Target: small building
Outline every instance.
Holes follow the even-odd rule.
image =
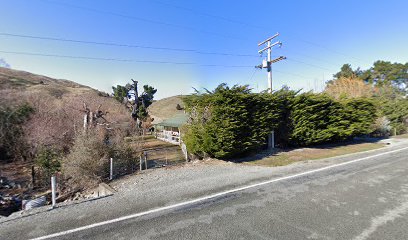
[[[156,129],[156,135],[157,139],[159,139],[176,145],[180,145],[181,144],[180,133],[180,127],[187,122],[188,118],[187,114],[183,113],[177,113],[172,117],[165,120],[161,122],[156,124],[155,131]]]

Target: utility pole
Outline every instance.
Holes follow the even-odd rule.
[[[279,41],[272,44],[272,40],[280,35],[277,32],[276,34],[269,38],[263,41],[258,44],[259,47],[265,44],[267,44],[268,45],[264,48],[258,51],[259,54],[261,54],[265,51],[267,51],[267,58],[263,60],[262,64],[255,67],[260,69],[265,68],[267,69],[268,81],[268,92],[272,94],[272,64],[282,60],[286,59],[286,57],[282,56],[272,60],[271,56],[272,52],[272,47],[277,46],[281,47],[282,43]]]
[[[272,94],[272,64],[282,60],[286,59],[286,57],[282,56],[272,60],[271,56],[272,54],[272,49],[273,47],[278,45],[280,48],[283,44],[279,41],[278,41],[272,44],[272,40],[280,35],[277,32],[276,34],[269,38],[263,41],[258,44],[259,47],[265,44],[266,42],[267,46],[257,52],[261,54],[265,51],[267,51],[267,59],[264,59],[261,65],[256,66],[256,68],[261,68],[259,69],[265,68],[267,69],[268,83],[268,92]],[[268,148],[270,149],[274,149],[275,147],[275,134],[273,130],[268,136]]]

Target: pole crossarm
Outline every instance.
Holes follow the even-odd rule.
[[[267,69],[268,79],[268,92],[272,94],[272,64],[280,61],[286,59],[286,57],[285,56],[281,56],[275,59],[271,59],[272,52],[272,48],[275,46],[279,45],[280,48],[282,46],[282,42],[278,41],[272,44],[272,40],[280,35],[277,32],[276,34],[269,38],[263,41],[258,44],[259,47],[263,45],[263,44],[267,44],[267,46],[257,52],[261,54],[265,51],[267,51],[267,55],[266,59],[264,59],[261,65],[254,66],[261,69],[265,68]]]
[[[259,54],[263,53],[264,51],[270,49],[275,46],[278,45],[281,47],[282,46],[282,42],[279,41],[275,43],[270,46],[268,46],[258,51]]]
[[[270,41],[280,35],[278,34],[280,33],[276,33],[276,34],[269,38],[259,43],[258,46],[260,46],[268,42],[269,41]]]
[[[275,63],[282,60],[285,60],[287,58],[285,56],[281,56],[277,58],[270,61],[270,63]]]

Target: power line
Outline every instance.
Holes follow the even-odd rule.
[[[111,46],[117,47],[136,48],[146,49],[161,50],[175,51],[182,52],[190,52],[198,54],[211,55],[233,56],[242,57],[258,57],[257,55],[245,54],[239,54],[220,52],[209,52],[193,49],[174,48],[166,47],[159,47],[140,45],[125,44],[119,43],[107,42],[91,41],[61,38],[54,37],[38,36],[33,35],[17,34],[0,32],[0,35],[3,36],[23,38],[34,39],[54,41],[65,42],[77,43],[94,45]]]
[[[53,1],[49,0],[41,0],[41,1],[62,6],[79,9],[81,10],[93,12],[110,15],[118,17],[130,19],[149,23],[153,24],[160,25],[177,28],[192,31],[201,33],[214,35],[220,37],[236,39],[244,40],[245,39],[235,36],[231,36],[203,30],[191,27],[176,24],[155,20],[133,16],[123,14],[109,11],[102,10],[86,7],[60,2]]]
[[[184,11],[188,11],[205,16],[214,18],[222,20],[229,22],[238,24],[258,29],[263,29],[267,30],[268,28],[264,26],[256,25],[232,19],[217,15],[201,12],[194,9],[184,7],[168,3],[165,3],[160,1],[154,0],[154,2],[160,4],[184,10]],[[306,40],[300,38],[292,35],[292,37],[294,40],[302,42],[325,50],[343,56],[352,58],[360,62],[362,62],[362,60],[348,54],[345,54],[336,50],[334,50],[325,46]]]
[[[276,72],[283,74],[289,75],[302,78],[302,79],[306,80],[311,78],[312,77],[308,77],[303,75],[290,72],[283,71],[274,69],[273,71]]]
[[[142,60],[130,59],[110,58],[92,57],[84,56],[64,55],[54,54],[34,53],[30,52],[12,51],[6,51],[0,50],[0,53],[19,55],[32,56],[47,57],[62,58],[73,59],[92,60],[103,61],[124,62],[147,63],[158,64],[162,64],[185,65],[190,65],[206,67],[213,67],[236,68],[253,68],[253,65],[232,65],[210,64],[203,64],[192,62],[180,62],[164,61]],[[308,79],[311,77],[307,77],[300,74],[278,70],[273,70],[276,72],[288,75],[299,77],[303,79]]]
[[[220,52],[208,52],[195,49],[172,48],[168,47],[160,47],[140,45],[125,44],[121,43],[107,42],[91,41],[72,39],[62,38],[43,36],[34,35],[18,34],[0,32],[0,36],[15,37],[22,38],[43,40],[50,41],[65,42],[85,44],[93,45],[108,46],[120,47],[133,48],[150,49],[157,50],[174,51],[183,52],[189,52],[197,54],[226,56],[245,57],[257,58],[260,56],[248,54],[240,54]],[[332,70],[319,66],[302,61],[295,58],[289,58],[288,60],[295,62],[301,63],[309,66],[325,70],[332,71]]]
[[[51,54],[36,53],[28,52],[6,51],[0,50],[0,53],[31,56],[51,57],[62,58],[74,59],[93,60],[107,61],[124,62],[129,62],[146,63],[163,64],[186,65],[192,65],[210,67],[217,67],[240,68],[251,68],[254,66],[246,65],[231,65],[209,64],[202,64],[191,62],[180,62],[164,61],[142,60],[131,59],[109,58],[94,57],[80,56],[67,55]]]
[[[171,4],[166,2],[166,3],[161,1],[151,0],[152,1],[159,4],[172,7],[175,8],[180,9],[204,16],[210,17],[223,20],[225,21],[234,23],[260,29],[265,29],[265,27],[263,27],[236,20],[227,18],[223,16],[220,16],[212,14],[201,12],[194,9],[189,8],[182,6]]]
[[[192,31],[219,36],[220,37],[236,39],[242,40],[246,40],[246,39],[234,36],[226,35],[194,28],[181,25],[160,21],[128,15],[102,10],[65,3],[48,0],[41,0],[41,1],[63,6],[99,13],[106,14],[114,16],[146,22],[154,24],[163,25],[171,27],[179,28]],[[154,1],[154,2],[165,5],[170,6],[192,12],[202,15],[219,19],[230,22],[247,26],[254,28],[261,29],[268,29],[268,28],[251,24],[245,22],[239,21],[221,16],[205,13],[192,9],[171,4],[158,1]],[[306,43],[313,46],[318,47],[327,51],[341,55],[347,57],[349,57],[361,62],[361,60],[355,57],[338,51],[316,43],[302,39],[292,35],[293,39],[302,42]]]
[[[327,62],[327,60],[306,54],[297,52],[293,52],[295,51],[288,49],[286,49],[284,50],[290,53],[290,55],[296,55],[301,56],[312,59],[316,61],[317,61],[327,64],[331,66],[335,66],[337,69],[338,65],[333,63]]]
[[[331,71],[329,72],[333,71],[327,68],[323,67],[308,63],[303,61],[297,60],[293,58],[286,58],[287,60],[300,63],[303,64],[313,67],[318,68],[324,70]]]

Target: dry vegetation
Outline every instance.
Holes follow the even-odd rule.
[[[247,161],[248,164],[260,165],[265,166],[282,166],[297,162],[308,160],[314,160],[328,158],[347,154],[372,150],[377,149],[384,147],[384,144],[378,143],[357,143],[353,144],[338,146],[330,146],[307,148],[303,148],[281,152],[252,161]]]
[[[378,90],[377,88],[367,84],[359,78],[355,77],[341,77],[341,78],[328,84],[326,87],[325,92],[336,99],[340,99],[346,96],[353,98],[366,97],[370,97],[374,95]]]
[[[123,139],[126,134],[132,131],[133,120],[130,115],[129,110],[107,94],[67,80],[58,80],[25,72],[0,67],[0,108],[13,112],[25,103],[35,109],[21,125],[24,139],[17,144],[25,146],[24,155],[15,153],[12,155],[24,157],[9,159],[8,155],[2,154],[0,160],[0,176],[15,185],[8,192],[0,191],[0,197],[11,196],[21,199],[28,199],[45,192],[49,189],[49,177],[59,171],[59,183],[62,193],[70,191],[75,188],[80,190],[92,187],[104,180],[109,172],[106,168],[109,164],[108,156],[116,157],[117,174],[125,174],[136,168],[134,153],[128,144],[124,143]],[[100,105],[101,112],[108,113],[103,116],[109,124],[109,132],[105,126],[98,125],[94,122],[88,126],[87,135],[84,135],[83,128],[85,111],[83,103],[96,116],[96,111]],[[57,153],[58,157],[44,155],[46,149]],[[62,163],[60,168],[48,166],[51,161]],[[35,181],[32,183],[32,166],[35,174]],[[42,156],[42,162],[38,160]]]
[[[58,80],[21,71],[18,71],[5,68],[0,68],[0,93],[2,97],[0,101],[0,105],[13,106],[26,102],[35,108],[35,112],[24,126],[28,145],[31,147],[31,154],[34,155],[37,148],[41,146],[52,146],[62,150],[67,151],[72,143],[75,130],[82,128],[83,122],[83,102],[91,109],[97,109],[100,104],[102,109],[109,112],[106,117],[109,122],[130,124],[131,120],[127,109],[113,99],[91,88],[66,80]]]
[[[176,107],[178,103],[182,109],[183,107],[184,109],[184,104],[182,100],[182,96],[175,96],[166,98],[153,102],[151,106],[149,106],[148,111],[150,115],[154,118],[154,123],[160,122],[167,119],[172,117],[178,113],[182,113],[185,111],[183,110],[177,110]]]

